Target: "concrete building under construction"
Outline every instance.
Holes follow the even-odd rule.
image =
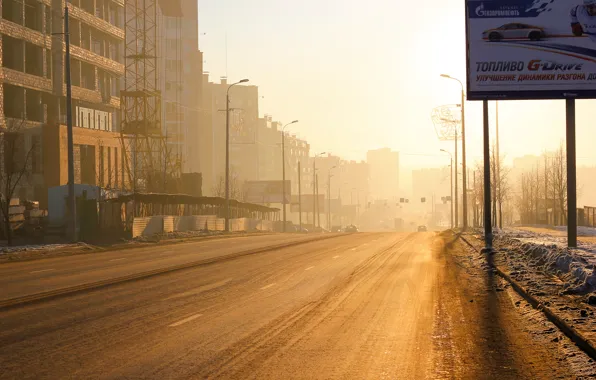
[[[39,199],[43,207],[47,200],[47,188],[67,183],[66,111],[64,65],[65,54],[64,31],[64,0],[3,0],[0,5],[0,128],[24,134],[24,151],[31,152],[31,174],[18,191],[18,196]],[[124,38],[123,19],[124,0],[74,0],[69,2],[72,99],[75,153],[75,182],[119,187],[121,183],[120,169],[122,158],[118,129],[120,124],[120,79],[124,73],[122,46]]]

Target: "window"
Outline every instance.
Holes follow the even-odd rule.
[[[20,25],[23,25],[23,19],[22,15],[23,7],[23,2],[19,0],[3,0],[2,14],[2,18]]]

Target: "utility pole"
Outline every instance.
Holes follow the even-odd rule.
[[[302,232],[302,219],[301,190],[301,162],[299,158],[298,163],[298,194],[299,214],[299,232]]]
[[[473,173],[473,182],[474,196],[473,203],[474,201],[473,208],[474,219],[473,224],[476,229],[478,226],[478,211],[477,206],[476,187],[476,170],[474,170]]]
[[[282,154],[282,185],[283,191],[282,189],[283,197],[283,232],[286,232],[286,198],[285,175],[285,137],[285,128],[290,125],[298,122],[298,120],[295,120],[290,123],[286,124],[281,130]]]
[[[316,192],[316,197],[315,195],[316,203],[316,212],[317,224],[318,228],[321,228],[320,223],[320,207],[318,193],[319,189],[318,172],[316,175],[315,173]]]
[[[313,231],[316,225],[316,155],[313,159],[313,180],[312,178],[313,186]]]
[[[68,2],[65,7],[64,16],[64,33],[66,49],[65,56],[66,96],[67,137],[68,171],[68,201],[70,209],[69,231],[71,240],[75,243],[78,239],[77,234],[76,198],[75,196],[74,175],[74,145],[73,136],[72,113],[72,89],[71,78],[70,55],[69,17]]]

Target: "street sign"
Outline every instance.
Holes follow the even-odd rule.
[[[467,95],[470,100],[526,99],[596,98],[596,15],[580,0],[466,0],[467,76]]]

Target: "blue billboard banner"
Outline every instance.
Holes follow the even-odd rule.
[[[466,0],[467,75],[468,100],[592,98],[596,97],[596,0]]]

